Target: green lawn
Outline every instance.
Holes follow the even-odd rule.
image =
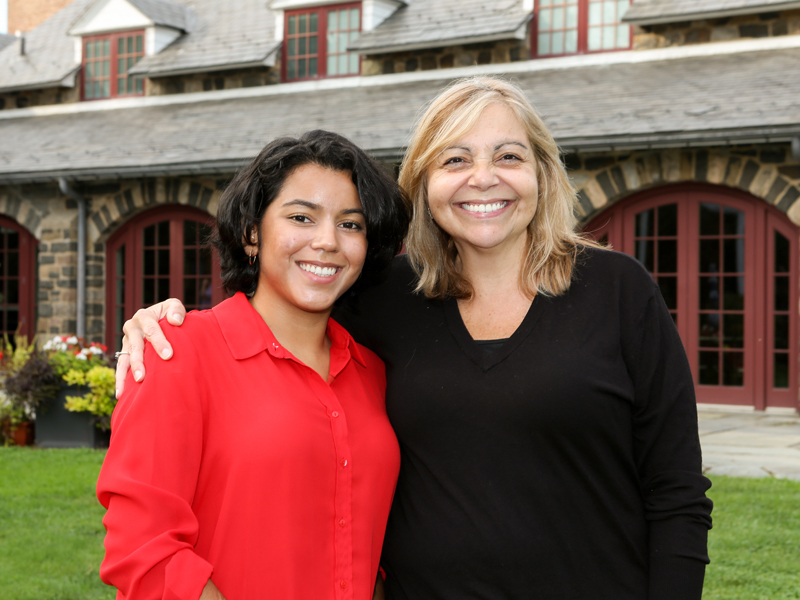
[[[98,579],[98,569],[103,553],[102,507],[95,500],[94,487],[104,454],[101,450],[46,450],[0,447],[0,599],[5,600],[111,600],[115,593]],[[783,480],[713,477],[714,527],[710,534],[710,553],[713,562],[707,570],[704,600],[800,600],[800,482]]]

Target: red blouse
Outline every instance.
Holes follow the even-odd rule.
[[[327,328],[331,341],[330,384],[281,346],[241,292],[208,311],[190,313],[180,329],[161,324],[175,351],[170,362],[161,362],[148,345],[145,351],[147,376],[140,385],[129,378],[113,416],[111,444],[98,481],[97,495],[108,511],[104,519],[106,555],[100,570],[101,579],[119,590],[118,598],[134,599],[197,600],[210,576],[228,600],[258,599],[371,600],[389,511],[399,468],[399,449],[384,406],[385,378],[383,363],[331,319]]]

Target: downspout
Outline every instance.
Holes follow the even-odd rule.
[[[86,329],[85,323],[86,309],[86,199],[72,188],[64,177],[59,177],[58,182],[60,191],[66,196],[76,201],[78,208],[77,239],[77,296],[76,335],[85,339]]]

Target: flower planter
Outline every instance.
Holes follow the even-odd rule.
[[[28,446],[34,444],[34,422],[26,421],[13,425],[8,421],[3,421],[2,425],[3,435],[6,439],[10,440],[13,445],[20,446]]]
[[[49,400],[37,411],[36,426],[36,445],[45,448],[66,448],[85,447],[96,448],[108,446],[109,432],[102,431],[96,427],[94,416],[86,412],[70,412],[64,406],[67,396],[79,396],[87,393],[88,388],[81,386],[63,386],[58,396]]]

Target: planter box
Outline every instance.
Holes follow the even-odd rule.
[[[37,411],[36,426],[36,445],[45,448],[68,448],[85,447],[94,448],[107,447],[110,433],[102,431],[95,427],[93,415],[85,412],[70,412],[64,406],[67,396],[81,396],[88,392],[88,388],[81,386],[64,386],[58,396],[50,400]]]
[[[26,421],[13,425],[5,419],[0,425],[2,428],[3,436],[14,445],[19,446],[28,446],[34,444],[34,422]]]

